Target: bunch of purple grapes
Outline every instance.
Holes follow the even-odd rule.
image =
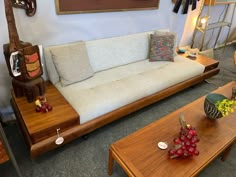
[[[174,143],[174,148],[169,150],[168,153],[169,157],[171,158],[182,157],[186,157],[194,155],[199,155],[199,151],[197,149],[197,144],[199,141],[199,137],[198,139],[197,133],[195,128],[193,128],[188,124],[185,129],[181,128],[181,131],[179,137],[174,139],[173,141]]]
[[[51,111],[52,111],[53,108],[52,107],[46,100],[47,99],[43,97],[39,97],[35,102],[36,107],[35,110],[36,112],[40,112],[45,113]]]

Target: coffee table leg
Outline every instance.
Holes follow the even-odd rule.
[[[108,175],[110,175],[111,177],[112,173],[114,162],[113,154],[111,149],[109,149],[109,153],[108,166]]]
[[[225,161],[230,152],[230,151],[232,148],[233,144],[229,146],[223,153],[221,159],[223,161]]]

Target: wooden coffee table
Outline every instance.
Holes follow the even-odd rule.
[[[236,133],[236,113],[231,113],[227,118],[223,118],[215,121],[206,118],[203,107],[204,96],[166,116],[160,119],[132,134],[118,141],[110,146],[109,154],[108,172],[111,176],[114,162],[115,159],[124,170],[128,176],[145,177],[179,177],[194,176],[197,174],[219,155],[224,152],[224,156],[229,151],[235,141]],[[168,159],[168,151],[173,145],[173,139],[179,135],[180,127],[179,120],[179,116],[181,112],[183,113],[187,122],[197,129],[200,141],[197,145],[200,152],[199,156],[182,159]],[[236,82],[231,82],[226,85],[213,92],[224,94],[227,98],[231,96],[231,90],[233,86],[236,86]],[[167,142],[170,147],[166,150],[162,150],[157,147],[157,143],[161,141]]]

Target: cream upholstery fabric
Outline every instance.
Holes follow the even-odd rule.
[[[147,96],[203,73],[204,69],[204,66],[196,62],[180,56],[175,56],[175,62],[167,62],[163,61],[155,62],[149,62],[147,58],[149,50],[149,36],[155,32],[152,31],[148,32],[105,39],[95,40],[86,42],[86,45],[90,62],[92,67],[95,72],[94,76],[86,80],[63,87],[59,82],[59,77],[51,58],[50,50],[59,46],[44,48],[46,65],[48,70],[49,78],[56,86],[63,95],[74,108],[80,116],[80,122],[84,123],[95,118]],[[161,30],[165,32],[169,30]],[[67,44],[60,46],[67,46]]]
[[[60,81],[58,73],[52,59],[50,50],[54,48],[57,48],[57,46],[52,46],[49,48],[44,48],[44,54],[46,66],[49,79],[53,84],[55,84]]]
[[[59,46],[56,48],[51,49],[51,53],[53,61],[60,79],[62,86],[66,86],[70,84],[81,81],[90,77],[93,75],[93,71],[90,64],[88,56],[86,47],[84,42],[79,42],[75,43],[69,44],[66,46]]]
[[[96,40],[86,41],[87,50],[89,57],[90,62],[94,72],[105,70],[114,67],[123,65],[148,58],[149,48],[149,43],[150,37],[148,36],[156,31],[148,31],[150,32],[138,33],[134,34],[115,37]],[[48,73],[49,80],[54,84],[59,82],[59,76],[54,64],[52,60],[51,52],[50,51],[56,48],[60,47],[65,47],[71,44],[63,44],[65,45],[49,46],[44,48],[44,53],[46,66]],[[159,31],[169,31],[168,29],[158,30]]]
[[[140,33],[136,34],[128,35],[118,37],[103,39],[88,41],[86,43],[87,48],[89,57],[91,62],[91,64],[95,72],[105,70],[119,66],[138,61],[143,60],[148,58],[149,48],[149,33]]]
[[[196,62],[177,55],[175,58],[175,62],[149,62],[148,60],[144,60],[108,70],[102,71],[97,73],[91,78],[82,82],[63,87],[57,82],[56,86],[63,95],[80,115],[80,120],[82,124],[97,117],[114,110],[120,107],[164,89],[200,74],[204,72],[204,66]]]

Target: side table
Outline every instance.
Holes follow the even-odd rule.
[[[11,104],[15,114],[17,122],[24,136],[26,144],[29,149],[31,157],[35,157],[50,150],[54,149],[62,145],[67,142],[67,138],[64,138],[64,142],[60,144],[56,144],[56,140],[58,137],[57,130],[60,134],[76,125],[80,123],[79,115],[77,113],[74,109],[57,89],[54,85],[49,82],[46,82],[46,89],[45,96],[49,104],[53,107],[52,111],[45,113],[39,113],[35,111],[35,107],[36,107],[34,102],[28,103],[25,97],[17,97],[12,89],[12,95]],[[52,138],[55,143],[54,143],[49,146],[46,142],[51,140]]]
[[[219,66],[219,61],[216,60],[202,55],[197,55],[197,57],[195,59],[197,62],[205,66],[205,68],[204,72],[206,72],[210,71],[214,69],[218,69],[219,71],[218,64]]]
[[[219,63],[220,62],[216,60],[203,55],[199,55],[199,54],[195,57],[191,57],[189,56],[185,53],[181,54],[178,54],[185,57],[191,60],[193,60],[205,66],[205,68],[204,72],[207,72],[213,70],[219,70],[217,71],[221,70],[218,68]]]

